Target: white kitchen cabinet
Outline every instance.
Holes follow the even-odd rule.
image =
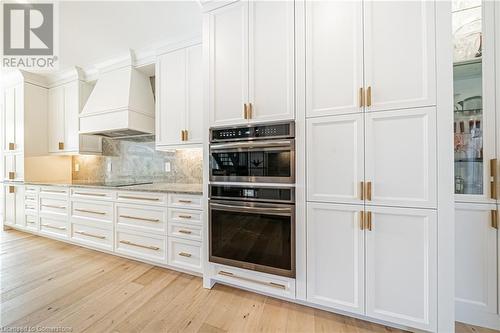
[[[307,258],[307,269],[308,273],[307,286],[307,301],[332,308],[360,314],[364,314],[364,232],[361,225],[360,213],[364,210],[364,206],[348,205],[340,205],[317,203],[307,203],[307,241],[308,245]]]
[[[424,330],[435,331],[437,326],[437,214],[435,210],[366,206],[368,224],[372,226],[366,230],[366,316]]]
[[[20,181],[24,180],[24,155],[22,152],[18,153],[5,153],[3,156],[3,167],[4,173],[3,178],[6,180]]]
[[[3,122],[5,130],[3,136],[4,152],[18,152],[23,150],[24,136],[24,128],[23,126],[24,116],[23,85],[24,84],[17,84],[17,85],[6,87],[3,92],[4,105]]]
[[[455,291],[455,297],[457,321],[479,324],[477,318],[495,315],[498,311],[497,299],[498,295],[498,274],[497,270],[498,260],[498,230],[495,226],[494,215],[498,215],[496,205],[488,204],[477,204],[457,203],[455,213]]]
[[[437,185],[436,172],[436,120],[434,107],[389,111],[366,114],[365,133],[365,163],[366,183],[369,188],[366,192],[366,199],[370,204],[381,205],[424,208],[436,208]]]
[[[25,212],[24,201],[24,186],[20,185],[9,184],[4,186],[5,206],[5,217],[4,224],[8,226],[13,226],[24,229],[26,225],[25,217],[24,216]]]
[[[418,1],[363,1],[364,13],[365,88],[367,95],[367,111],[391,110],[429,106],[436,105],[435,34],[435,1],[418,0]]]
[[[203,139],[203,116],[202,77],[202,50],[201,43],[167,53],[159,57],[157,61],[157,69],[156,130],[156,147],[163,146],[201,144]]]
[[[350,113],[362,111],[360,90],[363,86],[363,3],[359,1],[311,1],[306,3],[305,8],[306,15],[305,19],[306,39],[306,112],[309,117]]]
[[[89,84],[78,80],[50,88],[48,94],[48,140],[49,152],[55,154],[98,154],[102,152],[102,140],[99,136],[83,135],[79,135],[79,114],[82,109],[90,91]]]
[[[307,200],[312,201],[362,204],[361,191],[361,184],[364,180],[364,131],[363,114],[346,115],[307,119],[307,168],[312,171],[307,173]]]
[[[294,119],[295,114],[294,99],[294,68],[295,64],[294,15],[294,2],[273,1],[261,2],[240,1],[208,13],[209,87],[209,109],[211,126],[241,124],[252,122],[272,121]]]

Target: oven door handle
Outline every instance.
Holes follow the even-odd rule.
[[[231,149],[240,148],[247,148],[249,149],[254,148],[258,148],[279,147],[288,148],[292,147],[293,149],[293,144],[294,140],[281,140],[279,141],[264,141],[244,142],[228,143],[218,144],[214,144],[210,145],[210,149],[213,150]]]
[[[260,207],[238,206],[215,203],[210,203],[210,208],[220,208],[220,210],[233,211],[237,212],[258,213],[262,213],[270,215],[276,215],[291,216],[292,212],[292,207]]]

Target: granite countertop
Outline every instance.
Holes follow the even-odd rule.
[[[21,184],[26,185],[49,186],[71,187],[90,188],[95,188],[113,190],[149,192],[174,193],[197,194],[202,195],[202,184],[189,184],[167,183],[152,183],[136,185],[120,186],[106,185],[93,182],[60,182],[56,181],[50,182],[28,181],[23,182],[21,181],[4,181],[3,184]]]

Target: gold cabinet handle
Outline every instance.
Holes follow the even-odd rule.
[[[369,107],[372,105],[372,90],[371,86],[368,86],[366,96],[367,103],[366,101],[366,106]]]
[[[183,141],[188,141],[188,130],[185,130],[185,140]]]
[[[7,193],[15,193],[15,186],[9,186],[9,192]]]
[[[106,237],[105,236],[97,235],[92,234],[84,232],[85,231],[75,231],[76,234],[80,234],[82,235],[91,237],[101,239],[106,239]]]
[[[157,251],[161,248],[155,246],[151,246],[139,244],[130,241],[124,240],[120,240],[119,242],[123,244],[124,244],[137,247],[153,250]]]
[[[365,228],[365,211],[360,211],[360,230],[364,230]]]
[[[46,224],[42,224],[42,226],[49,228],[60,230],[66,230],[66,227],[52,226],[54,225]]]
[[[60,150],[64,150],[64,142],[59,142],[58,145],[58,149]]]
[[[253,104],[251,103],[249,103],[248,110],[248,114],[247,119],[252,119],[253,115]]]
[[[15,179],[15,172],[9,172],[8,174],[8,178],[11,180]]]
[[[182,252],[178,253],[179,256],[187,257],[188,257],[188,258],[192,256],[190,253]]]
[[[181,199],[177,201],[180,203],[187,203],[188,204],[193,202],[190,200]]]
[[[155,219],[147,218],[137,217],[126,215],[119,215],[119,217],[129,219],[141,220],[142,221],[153,222],[157,223],[161,221],[159,219]]]
[[[366,213],[367,219],[367,229],[370,231],[372,231],[372,213],[373,212],[369,211]]]
[[[365,97],[364,88],[362,87],[360,88],[359,89],[359,105],[360,107],[364,107],[365,105]]]
[[[372,183],[371,181],[366,183],[366,199],[369,201],[373,200],[372,199]]]
[[[61,209],[66,209],[66,206],[61,206],[51,205],[43,204],[40,206],[48,208]]]
[[[243,111],[244,119],[248,119],[248,108],[246,103],[244,103],[244,107]]]
[[[178,215],[179,218],[187,219],[191,219],[193,217],[190,215]]]
[[[360,189],[361,187],[360,194],[360,198],[361,200],[365,200],[365,185],[364,181],[361,181],[360,184]]]
[[[219,275],[225,276],[242,280],[267,286],[270,286],[279,289],[286,290],[286,286],[285,285],[273,282],[265,282],[250,278],[239,276],[234,274],[234,273],[223,271],[219,271],[218,274]]]
[[[187,234],[192,234],[192,232],[188,230],[185,230],[181,229],[177,231],[180,233]]]
[[[64,190],[49,190],[45,189],[40,192],[44,193],[42,192],[49,193],[66,193],[66,191]]]
[[[143,200],[154,201],[158,201],[161,199],[157,198],[151,198],[141,197],[129,196],[119,195],[118,198],[125,199]]]
[[[492,228],[498,229],[498,211],[496,210],[492,210],[491,213],[491,224]]]
[[[91,196],[99,196],[103,197],[107,195],[104,193],[94,193],[86,192],[88,193],[82,192],[74,192],[74,195],[78,195]]]
[[[90,210],[82,209],[75,208],[74,210],[79,212],[95,214],[100,215],[106,215],[106,213],[104,212],[94,211]]]
[[[8,150],[15,150],[15,143],[12,143],[12,142],[8,144]]]
[[[497,159],[494,159],[490,160],[490,169],[491,181],[490,186],[491,198],[494,199],[498,199],[497,186],[498,186],[497,181]]]

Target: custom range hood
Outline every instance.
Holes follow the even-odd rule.
[[[101,68],[97,82],[80,115],[80,134],[91,134],[113,138],[127,138],[154,134],[155,124],[155,109],[153,92],[149,77],[133,67],[133,58],[131,52],[124,60]]]

